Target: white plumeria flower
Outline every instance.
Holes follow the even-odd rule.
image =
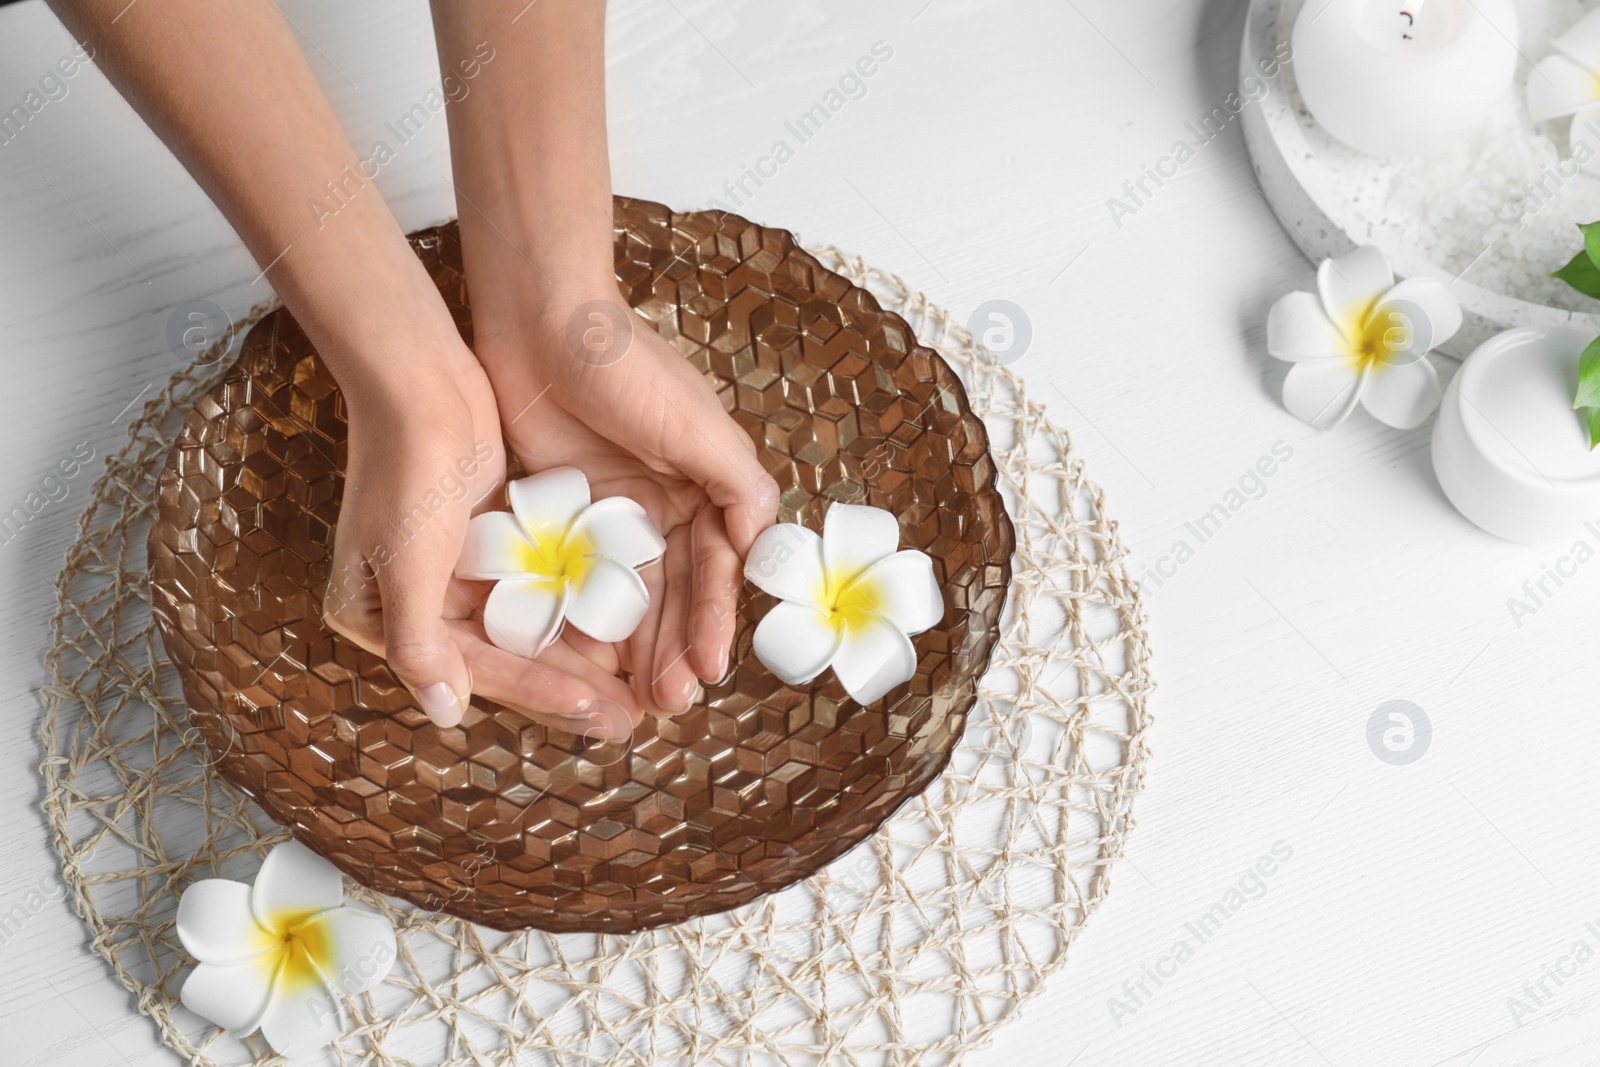
[[[1557,52],[1539,61],[1529,75],[1526,87],[1526,99],[1530,116],[1536,123],[1573,115],[1572,134],[1574,157],[1586,171],[1600,172],[1600,156],[1590,144],[1580,141],[1578,135],[1580,128],[1596,132],[1595,123],[1600,117],[1600,8],[1588,13],[1571,28],[1551,43]],[[1577,150],[1581,143],[1585,150],[1581,159]]]
[[[1397,284],[1385,255],[1376,246],[1363,246],[1341,257],[1324,260],[1317,271],[1318,293],[1290,292],[1273,304],[1268,317],[1267,345],[1270,355],[1295,363],[1284,382],[1283,401],[1290,412],[1322,430],[1340,424],[1360,402],[1378,421],[1404,430],[1420,425],[1438,405],[1442,392],[1437,373],[1425,355],[1434,345],[1450,338],[1462,324],[1461,308],[1444,283],[1429,277],[1412,278]]]
[[[508,483],[506,492],[511,512],[487,512],[472,518],[456,573],[459,578],[496,581],[482,613],[490,642],[505,650],[531,659],[556,639],[565,620],[599,642],[619,642],[632,635],[650,606],[647,588],[635,569],[661,557],[666,542],[637,502],[621,496],[592,502],[586,475],[574,468],[556,468]]]
[[[745,575],[754,585],[781,600],[756,627],[752,649],[763,664],[787,685],[805,685],[831,666],[848,694],[861,705],[869,705],[916,674],[916,653],[909,638],[936,625],[946,610],[929,556],[918,550],[898,551],[900,530],[896,516],[879,508],[833,503],[825,515],[823,536],[796,524],[778,524],[759,535],[746,561]]]
[[[185,981],[179,996],[184,1006],[241,1039],[259,1028],[273,1049],[287,1057],[321,1049],[345,1031],[345,1013],[341,998],[367,991],[383,981],[396,960],[396,940],[390,921],[375,913],[343,905],[342,881],[336,867],[296,841],[275,846],[264,861],[253,886],[226,879],[205,879],[188,886],[180,899],[175,927],[184,948],[200,962]]]

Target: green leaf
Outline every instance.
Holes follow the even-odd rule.
[[[1594,265],[1600,266],[1600,221],[1584,224],[1579,224],[1578,228],[1583,233],[1585,249],[1588,257]]]
[[[1583,351],[1580,358],[1577,387],[1574,395],[1573,408],[1600,408],[1600,337],[1596,337]]]
[[[1581,411],[1591,451],[1600,445],[1600,336],[1586,346],[1581,355],[1578,372],[1578,381],[1574,396],[1573,409]]]
[[[1586,243],[1586,250],[1578,253],[1561,269],[1550,275],[1563,281],[1579,292],[1592,297],[1600,298],[1600,268],[1592,258]],[[1595,241],[1600,245],[1600,236],[1596,236]],[[1586,236],[1586,242],[1590,239]]]

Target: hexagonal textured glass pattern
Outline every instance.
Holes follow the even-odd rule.
[[[190,414],[159,481],[159,515],[149,540],[153,608],[168,654],[181,673],[191,718],[215,756],[215,769],[307,844],[365,886],[494,927],[625,932],[723,910],[800,880],[851,848],[938,775],[959,738],[995,641],[1014,545],[983,428],[953,371],[868,293],[822,267],[786,233],[719,212],[675,214],[657,203],[616,200],[616,275],[629,302],[711,380],[783,489],[780,519],[818,528],[830,501],[869,503],[899,516],[903,545],[930,553],[947,603],[943,623],[916,638],[917,676],[868,708],[850,700],[829,671],[808,687],[785,687],[751,653],[752,630],[775,601],[747,585],[741,603],[731,677],[681,718],[645,721],[629,745],[594,745],[477,699],[456,729],[434,728],[381,660],[324,628],[319,613],[341,493],[346,429],[340,392],[296,323],[281,309],[250,330],[238,362]],[[411,238],[470,343],[472,325],[454,224]]]

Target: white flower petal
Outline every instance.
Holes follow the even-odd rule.
[[[344,1028],[344,1006],[335,998],[302,945],[297,943],[292,946],[277,974],[267,1008],[260,1023],[263,1036],[275,1051],[287,1057],[301,1056],[325,1047],[340,1035]]]
[[[842,628],[834,625],[817,609],[809,605],[784,601],[775,606],[758,624],[753,636],[753,650],[759,660],[786,685],[806,685],[829,666],[838,650],[843,634]]]
[[[492,580],[527,575],[535,564],[536,553],[520,523],[512,513],[500,511],[481,513],[470,520],[461,554],[455,569],[457,577],[472,580]]]
[[[1576,64],[1591,71],[1600,70],[1600,8],[1588,13],[1564,33],[1552,40],[1553,47],[1570,57]]]
[[[1411,429],[1423,423],[1441,401],[1442,389],[1436,372],[1428,360],[1423,358],[1411,363],[1378,366],[1369,374],[1361,393],[1361,404],[1378,420],[1396,429]]]
[[[1333,323],[1349,341],[1357,341],[1361,323],[1376,300],[1394,286],[1394,277],[1387,259],[1377,246],[1362,246],[1345,255],[1324,260],[1318,270],[1318,286],[1324,309]]]
[[[1419,356],[1447,340],[1457,332],[1462,322],[1462,313],[1459,303],[1444,282],[1432,277],[1417,277],[1400,282],[1383,295],[1374,311],[1374,316],[1389,316],[1414,342],[1406,347]]]
[[[852,581],[869,566],[890,555],[899,548],[900,533],[898,519],[889,511],[867,506],[832,503],[825,517],[822,537],[824,559],[830,584],[837,589]]]
[[[180,1000],[186,1008],[237,1037],[244,1037],[256,1029],[268,1007],[274,978],[282,953],[276,952],[248,962],[223,965],[200,963],[186,978],[180,992]]]
[[[780,599],[821,607],[827,585],[822,540],[815,532],[797,524],[781,523],[768,528],[757,537],[745,562],[744,572],[746,579],[763,591]]]
[[[649,593],[643,581],[632,568],[602,557],[589,557],[579,580],[571,581],[567,612],[568,621],[584,633],[600,642],[619,642],[630,636],[641,622],[649,607]]]
[[[563,583],[537,578],[501,580],[491,591],[483,609],[483,620],[487,636],[496,647],[516,655],[531,659],[550,644],[559,632],[567,606],[568,595]]]
[[[1269,312],[1267,327],[1267,349],[1272,356],[1291,361],[1339,357],[1344,347],[1344,339],[1339,329],[1328,316],[1318,295],[1297,290],[1285,295],[1275,302]]]
[[[1291,368],[1284,383],[1283,398],[1286,408],[1293,414],[1320,429],[1328,429],[1341,423],[1353,409],[1360,395],[1361,375],[1344,360],[1300,362]]]
[[[1596,79],[1593,73],[1564,55],[1550,55],[1540,60],[1529,74],[1526,85],[1526,100],[1530,116],[1534,122],[1542,122],[1573,114],[1584,106],[1595,102],[1598,97]]]
[[[590,503],[590,488],[586,477],[579,469],[561,466],[513,481],[507,485],[507,500],[513,512],[531,539],[562,537],[577,517]]]
[[[176,929],[185,950],[203,963],[218,964],[237,963],[279,946],[280,940],[257,921],[251,910],[252,887],[243,883],[225,879],[206,879],[194,883],[183,891],[177,910]]]
[[[346,906],[318,914],[295,928],[294,934],[306,943],[312,960],[331,990],[343,996],[352,996],[374,988],[389,974],[396,959],[396,940],[392,924],[382,916],[372,912]]]
[[[291,927],[314,914],[340,906],[343,896],[341,875],[333,865],[296,840],[275,845],[265,859],[252,888],[251,908],[257,922],[268,931],[282,935]]]
[[[931,558],[919,550],[910,549],[897,552],[869,567],[839,598],[839,607],[846,610],[855,604],[882,615],[908,635],[920,633],[937,624],[945,614],[945,603],[936,579]]]
[[[574,538],[585,539],[593,552],[628,567],[638,567],[658,559],[664,553],[665,541],[640,504],[626,497],[610,497],[593,503],[579,514],[567,535],[569,545]]]
[[[852,616],[832,665],[837,676],[849,695],[862,705],[869,705],[883,698],[891,689],[913,678],[916,668],[916,655],[910,639],[893,623],[884,617],[867,613]]]

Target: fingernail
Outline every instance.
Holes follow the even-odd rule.
[[[450,686],[442,681],[431,684],[419,691],[417,695],[423,711],[435,725],[442,727],[452,727],[458,724],[463,716],[463,709],[459,698]]]

